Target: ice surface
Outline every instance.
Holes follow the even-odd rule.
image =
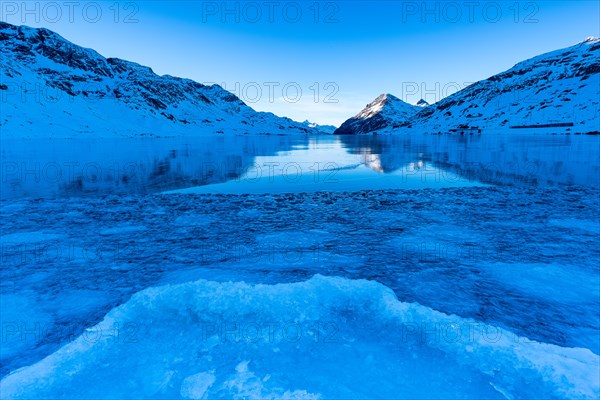
[[[600,298],[600,287],[598,283],[598,277],[596,273],[579,266],[571,265],[541,264],[505,264],[499,263],[482,267],[484,271],[494,276],[502,285],[515,288],[528,295],[538,296],[545,300],[563,304],[587,302],[595,298]]]
[[[583,230],[589,232],[593,234],[600,234],[600,221],[594,221],[575,219],[552,219],[548,221],[550,224],[568,229]]]
[[[0,359],[4,362],[7,358],[18,357],[19,355],[39,346],[38,339],[34,336],[38,326],[46,328],[54,323],[54,319],[49,311],[35,301],[37,295],[32,291],[21,291],[11,294],[3,294],[0,299],[0,311],[2,327],[2,346],[0,346]],[[24,337],[21,333],[23,330],[23,324],[25,324],[25,328],[34,333]]]
[[[475,321],[437,312],[421,305],[399,302],[391,290],[375,282],[316,276],[305,282],[270,285],[250,285],[238,282],[220,283],[204,281],[150,288],[136,294],[125,304],[114,309],[90,331],[106,333],[90,341],[90,336],[83,335],[35,365],[17,371],[2,380],[0,387],[5,398],[53,397],[58,398],[169,397],[180,395],[189,398],[277,398],[281,397],[328,398],[400,397],[405,398],[503,398],[499,390],[515,398],[534,397],[594,398],[599,396],[599,357],[587,349],[567,348],[530,341],[511,332]],[[134,326],[116,337],[113,333],[116,327]]]
[[[589,379],[600,353],[599,232],[598,138],[565,137],[423,138],[331,138],[311,141],[290,138],[141,142],[81,141],[70,143],[19,143],[2,153],[2,162],[66,162],[65,154],[77,154],[80,164],[106,159],[104,167],[123,166],[129,156],[143,167],[136,176],[124,171],[81,186],[23,179],[19,173],[4,181],[0,203],[2,258],[0,277],[1,372],[3,394],[23,390],[23,396],[98,397],[99,381],[117,382],[106,389],[105,398],[132,393],[142,397],[260,397],[264,398],[453,397],[573,397],[597,394],[597,381]],[[371,176],[420,173],[419,166],[427,165],[487,185],[366,191],[360,178],[350,192],[299,190],[295,193],[170,195],[151,194],[171,189],[228,182],[240,177],[224,168],[204,177],[203,162],[247,165],[260,158],[261,162],[325,162],[324,153],[332,154],[345,171],[367,170]],[[226,319],[251,330],[254,322],[305,323],[307,335],[296,341],[221,342],[219,333],[203,336],[204,329]],[[474,322],[485,342],[440,340]],[[334,334],[335,342],[313,342],[315,338]],[[39,377],[46,373],[53,378],[40,387]],[[317,274],[344,278],[310,278]]]
[[[393,289],[402,301],[416,302],[436,310],[498,326],[534,340],[566,347],[585,347],[599,355],[598,282],[600,252],[596,244],[599,236],[587,230],[566,228],[547,222],[553,220],[596,221],[599,192],[591,187],[539,188],[532,192],[510,187],[482,187],[408,191],[363,191],[352,193],[313,193],[260,196],[233,196],[215,195],[123,196],[20,201],[24,207],[1,207],[4,232],[14,232],[23,227],[44,226],[45,232],[64,232],[66,237],[57,241],[19,244],[3,243],[0,303],[11,304],[11,312],[0,315],[2,322],[17,323],[17,329],[2,345],[2,375],[40,360],[100,321],[111,308],[128,300],[132,294],[150,286],[201,279],[271,283],[305,280],[317,273],[378,281]],[[23,322],[29,330],[38,322],[48,329],[37,336],[29,335],[23,343],[19,343]],[[147,230],[100,235],[103,230],[124,226],[144,226]],[[3,300],[11,296],[27,297],[27,302]],[[521,276],[517,283],[511,276]]]
[[[122,234],[132,233],[144,231],[146,228],[143,226],[132,226],[124,225],[122,226],[121,226],[105,229],[99,232],[100,235],[105,236],[111,235]]]
[[[0,238],[0,242],[4,243],[21,244],[27,244],[44,242],[62,239],[65,235],[49,233],[42,232],[36,231],[38,232],[19,232],[3,235]]]

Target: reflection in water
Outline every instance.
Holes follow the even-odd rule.
[[[600,150],[600,138],[585,136],[542,136],[502,135],[480,136],[421,135],[415,136],[400,135],[398,136],[340,136],[343,146],[349,153],[362,155],[365,165],[379,172],[392,173],[401,170],[410,171],[421,170],[428,165],[464,178],[490,184],[514,184],[537,185],[572,184],[600,186],[600,160],[597,155]]]
[[[381,162],[381,158],[379,154],[372,154],[368,152],[362,154],[362,162],[368,167],[372,170],[381,173],[385,173],[385,171],[383,167]]]
[[[224,191],[230,193],[332,190],[391,189],[468,185],[472,183],[532,185],[574,184],[599,186],[600,166],[597,156],[600,138],[585,136],[500,136],[401,135],[397,136],[344,136],[308,137],[304,136],[214,137],[163,139],[115,139],[81,140],[3,141],[2,158],[2,198],[80,196],[119,193],[124,194],[146,194],[202,186],[199,192]],[[324,177],[329,179],[329,185],[322,185]]]
[[[261,140],[248,137],[221,137],[182,139],[123,139],[73,140],[3,141],[2,157],[2,198],[33,197],[64,197],[109,194],[145,194],[186,187],[213,184],[237,178],[250,166],[257,155],[269,155],[288,149],[299,142],[306,142],[306,138],[294,138],[279,136]]]

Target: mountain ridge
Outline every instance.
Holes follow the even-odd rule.
[[[390,133],[393,129],[410,128],[419,128],[429,132],[444,132],[469,128],[501,130],[523,128],[557,127],[561,125],[577,133],[600,132],[600,38],[590,37],[585,40],[572,46],[542,54],[520,62],[508,70],[474,83],[459,91],[433,104],[421,108],[414,114],[407,117],[403,115],[389,116],[384,121],[380,118],[374,123],[363,121],[361,127],[368,126],[369,129],[350,129],[342,133]],[[351,124],[357,116],[345,121]]]
[[[572,123],[576,127],[583,124],[582,130],[597,130],[599,121],[598,108],[600,104],[600,38],[588,39],[569,47],[548,52],[517,63],[512,68],[471,85],[455,93],[424,109],[407,121],[406,125],[428,126],[432,129],[446,129],[452,126],[465,125],[475,125],[485,128],[509,128],[513,126],[533,126],[547,124]]]
[[[119,58],[106,58],[94,50],[76,45],[49,29],[17,26],[0,21],[0,93],[3,105],[0,120],[3,137],[74,137],[90,135],[101,136],[168,136],[218,134],[349,134],[390,133],[399,129],[417,128],[429,132],[445,132],[463,129],[483,129],[504,130],[514,128],[566,127],[576,133],[600,132],[600,39],[592,36],[573,46],[545,53],[517,63],[512,68],[475,83],[433,104],[428,103],[422,99],[414,106],[388,93],[382,94],[338,128],[308,122],[298,122],[266,112],[256,112],[236,96],[217,85],[207,86],[189,79],[166,75],[158,76],[150,67]]]
[[[152,68],[131,61],[103,56],[94,50],[79,46],[48,29],[17,26],[0,21],[0,92],[3,98],[3,107],[0,123],[3,137],[36,137],[40,136],[75,137],[90,134],[112,136],[158,136],[212,134],[254,134],[323,133],[316,128],[269,113],[255,111],[236,96],[217,85],[207,86],[189,79],[155,74]],[[113,118],[114,114],[119,116],[117,124]]]

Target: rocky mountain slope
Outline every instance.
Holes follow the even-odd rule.
[[[348,121],[335,133],[389,133],[408,128],[439,132],[476,127],[483,130],[497,130],[511,132],[523,129],[533,132],[553,132],[560,131],[578,133],[600,132],[600,38],[589,38],[571,47],[544,54],[519,63],[507,71],[475,83],[432,105],[427,105],[408,117],[404,110],[373,121],[365,111]],[[358,123],[361,115],[363,119]]]
[[[268,113],[256,112],[231,93],[216,85],[206,86],[191,80],[166,75],[160,76],[154,73],[151,68],[116,58],[106,58],[94,51],[75,45],[48,29],[37,29],[0,22],[0,93],[2,100],[0,123],[3,137],[73,137],[89,135],[97,136],[160,136],[214,134],[238,134],[321,133],[316,128]]]
[[[337,134],[355,134],[366,133],[392,126],[401,124],[419,111],[421,107],[411,105],[390,94],[382,94],[370,103],[358,114],[344,122],[334,133]]]

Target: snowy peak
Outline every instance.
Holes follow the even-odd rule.
[[[394,99],[392,95],[386,94],[381,94],[373,101],[365,106],[365,108],[358,114],[353,118],[360,119],[367,119],[381,112],[386,105],[389,104],[388,97]]]
[[[375,100],[368,104],[363,110],[353,117],[344,122],[334,133],[337,134],[348,134],[367,133],[388,127],[400,124],[420,110],[420,107],[414,106],[409,104],[390,94],[381,94]]]
[[[420,99],[416,104],[417,106],[422,107],[426,107],[430,105],[428,102],[423,99]]]
[[[415,112],[414,108],[409,104],[390,94],[380,94],[374,101],[370,103],[358,114],[353,118],[360,119],[367,119],[372,117],[377,114],[393,114],[400,113],[411,114]]]
[[[72,137],[84,135],[129,136],[221,134],[226,132],[236,134],[320,133],[317,130],[286,118],[281,118],[269,113],[256,112],[233,94],[216,85],[206,86],[194,81],[167,75],[159,76],[149,67],[117,58],[106,58],[95,51],[74,44],[48,29],[37,29],[0,22],[0,90],[6,90],[0,125],[3,137],[14,136],[34,137],[41,134],[57,137]]]

